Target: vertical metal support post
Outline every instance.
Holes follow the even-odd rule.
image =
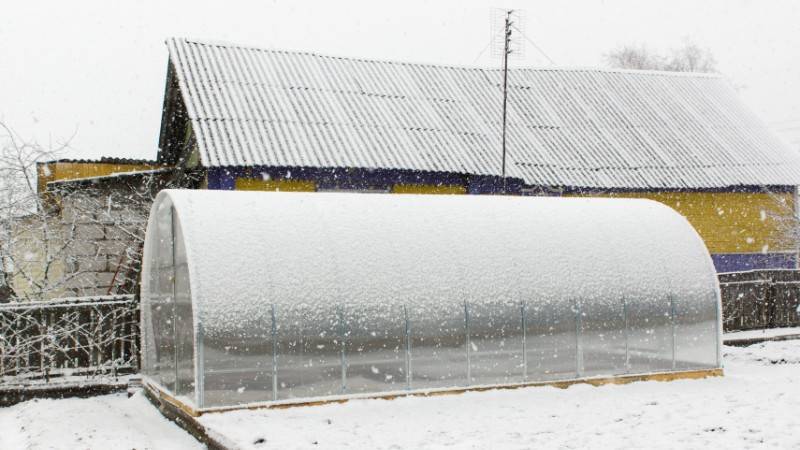
[[[412,363],[411,359],[412,355],[411,350],[412,350],[411,343],[411,326],[407,308],[407,305],[403,304],[403,308],[405,323],[405,337],[406,343],[405,359],[406,381],[406,390],[412,390],[412,381],[413,377],[412,372]]]
[[[575,299],[575,321],[576,343],[576,377],[579,378],[581,377],[583,372],[582,367],[583,363],[582,346],[582,334],[581,305],[580,300]]]
[[[468,303],[464,300],[465,326],[465,342],[466,352],[467,374],[467,385],[471,384],[472,379],[471,374],[471,346],[470,337],[469,316]]]
[[[278,345],[277,326],[275,309],[275,305],[271,303],[271,326],[272,348],[272,397],[273,401],[277,401],[278,397],[278,368],[277,355]]]
[[[522,367],[523,371],[522,378],[523,382],[527,380],[527,355],[526,322],[526,305],[524,299],[520,304],[521,317],[522,337]]]
[[[195,345],[195,351],[196,359],[195,368],[196,372],[195,377],[195,390],[197,408],[202,409],[204,405],[205,375],[204,366],[204,329],[201,321],[196,324]]]
[[[630,373],[631,366],[630,365],[629,340],[629,320],[628,313],[627,302],[624,296],[622,298],[622,303],[624,323],[625,354],[625,373]]]
[[[716,347],[717,351],[716,360],[716,364],[717,368],[722,368],[722,358],[721,349],[722,341],[721,343],[722,333],[722,324],[721,326],[722,318],[720,300],[719,296],[716,294],[719,292],[716,287],[712,291],[713,300],[715,305],[716,318],[715,321]]]
[[[346,349],[346,342],[344,317],[343,308],[342,306],[338,306],[338,311],[339,331],[341,343],[340,347],[341,363],[341,381],[342,387],[341,389],[343,394],[347,392],[346,376],[347,372]]]
[[[176,268],[175,247],[176,240],[175,239],[175,211],[174,207],[170,207],[170,213],[171,247],[171,262],[172,274],[171,278],[172,288],[172,323],[174,359],[174,374],[175,378],[173,388],[173,392],[177,397],[178,393],[179,374],[178,365],[178,350],[177,319],[176,277],[177,272]]]
[[[670,306],[671,329],[672,339],[672,370],[676,370],[677,360],[677,326],[676,307],[675,298],[673,294],[669,294]]]

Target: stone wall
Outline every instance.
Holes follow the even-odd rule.
[[[15,249],[15,259],[27,265],[25,275],[19,269],[13,273],[12,287],[17,298],[25,300],[40,300],[61,297],[106,295],[111,294],[135,294],[138,288],[142,248],[148,215],[153,199],[159,190],[167,186],[168,174],[138,174],[94,180],[79,180],[48,187],[47,195],[50,208],[47,214],[41,213],[28,218],[25,228],[29,236],[20,240]],[[37,232],[44,227],[49,229],[50,241],[47,246]],[[42,268],[49,264],[50,270],[45,272]]]

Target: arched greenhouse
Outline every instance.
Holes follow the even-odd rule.
[[[146,234],[142,280],[143,368],[146,386],[195,413],[254,404],[275,405],[367,396],[385,396],[569,380],[661,374],[720,374],[720,298],[714,268],[703,242],[684,218],[666,206],[648,200],[482,196],[440,196],[330,193],[283,193],[167,190],[160,193],[153,206]]]

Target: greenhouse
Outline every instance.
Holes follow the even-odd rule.
[[[640,375],[700,376],[720,374],[720,298],[714,267],[702,240],[684,218],[666,206],[649,200],[486,196],[198,191],[162,190],[153,205],[146,234],[142,280],[143,373],[147,389],[170,398],[194,414],[228,408],[317,402],[363,397],[379,397],[605,378],[618,379]]]

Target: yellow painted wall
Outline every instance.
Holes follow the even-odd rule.
[[[38,193],[45,193],[47,182],[105,176],[117,173],[153,170],[159,168],[160,166],[148,164],[125,164],[90,162],[53,162],[38,165]]]
[[[797,247],[785,230],[792,225],[795,205],[793,193],[778,193],[772,194],[762,193],[702,192],[628,192],[622,193],[590,194],[585,196],[628,198],[644,198],[658,201],[669,206],[686,217],[704,240],[711,253],[753,253],[791,251]]]
[[[466,189],[464,186],[456,185],[442,185],[420,184],[396,184],[392,186],[392,193],[405,194],[466,194]]]
[[[316,182],[307,180],[287,180],[283,179],[273,180],[266,180],[250,178],[237,178],[235,182],[235,189],[246,191],[272,191],[295,192],[312,192],[316,191]]]

